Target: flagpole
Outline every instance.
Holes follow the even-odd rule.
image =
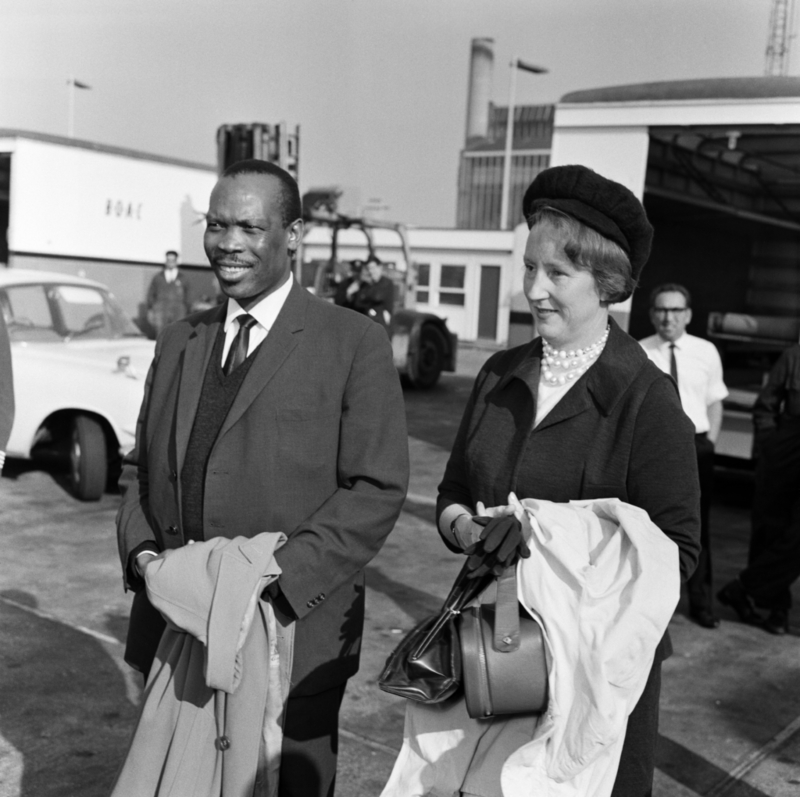
[[[500,229],[505,230],[508,226],[510,182],[512,150],[514,127],[514,109],[516,85],[517,59],[515,55],[511,62],[511,75],[509,93],[507,126],[505,144],[503,167],[501,207]]]
[[[75,80],[74,75],[71,75],[68,82],[69,87],[68,94],[68,138],[74,138],[74,116],[75,94]]]

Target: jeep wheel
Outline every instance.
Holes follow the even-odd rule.
[[[421,328],[419,348],[409,369],[409,380],[414,387],[421,388],[431,388],[436,384],[444,367],[445,353],[445,341],[441,331],[432,325],[428,324]]]

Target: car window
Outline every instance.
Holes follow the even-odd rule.
[[[49,295],[59,317],[61,332],[70,340],[81,338],[88,339],[111,339],[130,336],[141,336],[141,332],[125,314],[113,297],[105,291],[91,287],[70,285],[57,285],[49,288]]]
[[[55,328],[44,287],[40,285],[9,286],[5,290],[2,304],[7,323],[9,336],[12,341],[37,341],[58,340],[60,336]]]
[[[82,286],[60,285],[50,288],[50,295],[57,307],[60,314],[64,334],[70,338],[78,336],[90,338],[106,338],[111,337],[113,332],[104,301],[102,293],[96,289]]]

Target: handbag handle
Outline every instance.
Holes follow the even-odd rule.
[[[505,570],[497,579],[497,595],[495,607],[493,649],[499,652],[511,652],[517,650],[520,646],[520,634],[519,603],[517,595],[517,581],[516,564]]]
[[[409,655],[409,660],[417,660],[421,658],[448,622],[458,615],[464,607],[482,592],[492,579],[487,577],[479,578],[471,578],[467,575],[472,572],[467,561],[458,575],[451,590],[431,628]]]

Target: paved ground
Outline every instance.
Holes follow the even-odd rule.
[[[55,475],[12,462],[0,482],[0,529],[4,554],[0,560],[0,797],[106,796],[135,717],[139,685],[121,659],[129,599],[122,592],[113,537],[113,521],[119,497],[107,494],[98,504],[79,504],[66,496]],[[722,609],[722,628],[704,632],[678,612],[670,627],[677,654],[665,663],[656,797],[796,797],[800,792],[800,634],[777,638],[737,623],[731,613]],[[386,657],[405,631],[439,606],[459,566],[458,558],[444,550],[433,527],[433,496],[476,368],[489,352],[463,351],[458,376],[446,376],[435,391],[406,393],[413,473],[410,495],[394,533],[368,570],[368,606],[362,670],[350,685],[344,702],[338,794],[348,797],[377,797],[402,741],[403,703],[379,691],[374,681]],[[720,583],[734,574],[745,557],[751,484],[747,476],[720,473],[712,517],[716,565]]]

